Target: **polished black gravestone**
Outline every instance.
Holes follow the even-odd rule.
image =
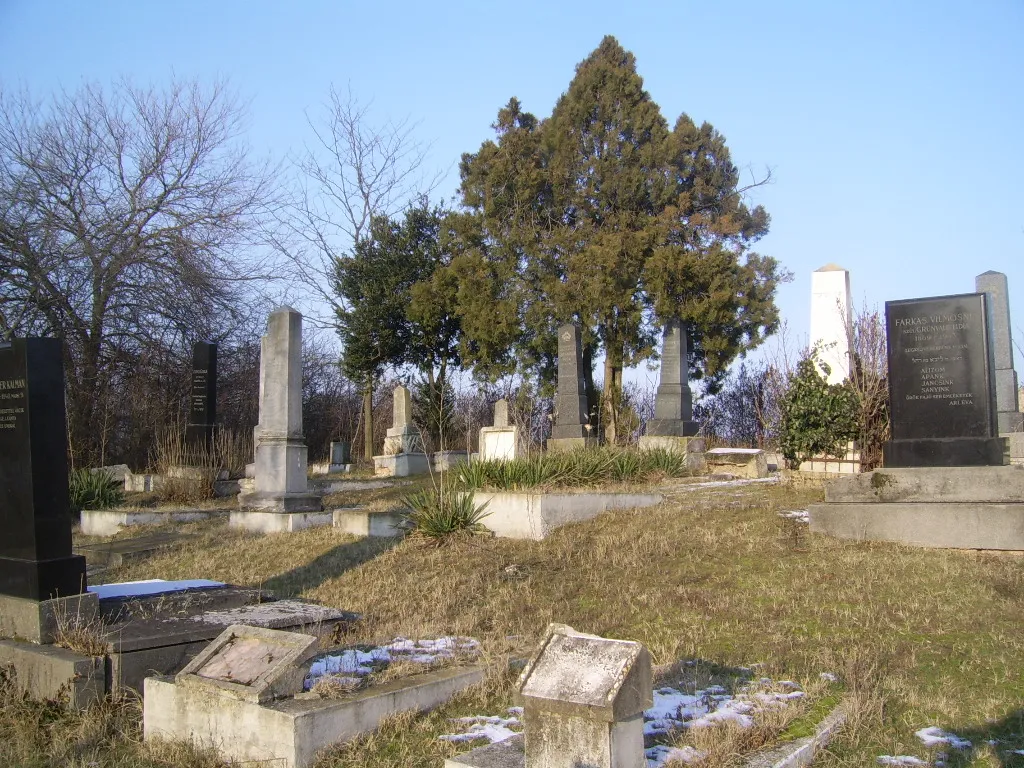
[[[883,448],[884,467],[970,466],[999,465],[1006,463],[1006,441],[998,437],[992,354],[987,321],[987,297],[983,294],[966,294],[953,296],[886,302],[886,314],[892,438]]]
[[[217,354],[217,345],[213,343],[196,343],[193,348],[192,385],[191,387],[189,420],[186,429],[186,442],[191,450],[208,450],[212,448],[216,416]]]
[[[0,532],[0,595],[39,601],[82,594],[85,589],[85,558],[72,554],[72,522],[69,508],[65,400],[62,343],[59,339],[29,338],[0,343]]]

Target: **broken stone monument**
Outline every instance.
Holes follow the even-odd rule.
[[[662,360],[659,384],[656,395],[654,418],[646,424],[646,434],[639,438],[640,450],[662,449],[687,454],[687,467],[698,470],[703,468],[704,439],[698,436],[699,426],[692,418],[692,397],[688,382],[688,347],[685,329],[679,319],[671,319],[666,322],[663,334]]]
[[[60,615],[95,615],[98,599],[86,593],[86,559],[72,553],[72,518],[69,505],[63,345],[59,339],[29,338],[0,343],[0,530],[0,637],[15,638],[36,643],[52,643]]]
[[[1024,468],[1008,466],[1007,441],[998,435],[993,357],[989,335],[987,296],[981,293],[887,302],[886,313],[892,439],[883,448],[883,468],[835,481],[825,487],[826,503],[809,507],[811,530],[844,538],[894,541],[932,547],[1024,550]]]
[[[568,324],[558,327],[558,379],[555,403],[555,421],[550,438],[547,442],[547,448],[552,451],[596,447],[598,441],[596,435],[591,436],[586,413],[587,404],[583,366],[580,330],[577,325]]]
[[[412,409],[411,392],[405,387],[400,385],[395,388],[393,396],[393,426],[387,430],[383,448],[383,455],[374,457],[375,475],[401,477],[429,472],[430,466],[419,432],[412,420]]]
[[[281,530],[282,520],[289,531],[319,522],[306,514],[321,512],[321,496],[309,490],[307,474],[307,449],[303,435],[302,408],[302,315],[291,307],[281,307],[269,316],[267,333],[261,340],[260,388],[260,420],[254,431],[255,456],[253,485],[238,495],[240,512],[232,512],[230,522],[231,526],[259,530]],[[306,517],[273,520],[266,516],[297,515]],[[320,523],[328,524],[329,515]]]
[[[998,433],[1007,439],[1011,463],[1024,465],[1024,414],[1020,409],[1018,380],[1014,364],[1007,276],[991,270],[976,276],[976,291],[988,296],[990,334],[993,351]]]
[[[514,460],[519,454],[519,428],[509,423],[508,402],[504,399],[499,399],[494,406],[494,415],[493,426],[481,428],[479,436],[479,444],[480,460],[509,461]]]
[[[640,643],[606,638],[580,633],[565,625],[551,624],[545,637],[520,676],[518,696],[524,708],[525,731],[522,735],[446,760],[446,768],[543,768],[584,766],[588,768],[647,768],[644,750],[643,711],[653,705],[652,670],[649,653]]]

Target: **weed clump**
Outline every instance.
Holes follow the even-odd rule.
[[[413,533],[424,537],[438,545],[442,545],[456,535],[481,533],[485,530],[480,521],[486,516],[486,503],[479,506],[475,505],[472,492],[459,492],[451,488],[433,487],[403,497],[402,501],[411,511],[402,516]]]
[[[71,510],[75,514],[79,513],[84,509],[103,509],[120,505],[123,501],[123,490],[108,472],[104,470],[77,469],[71,473],[69,481],[69,494]]]

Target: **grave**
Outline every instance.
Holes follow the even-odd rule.
[[[587,402],[584,378],[581,339],[579,326],[567,324],[558,328],[557,389],[555,404],[555,422],[547,447],[548,451],[569,450],[598,446],[597,436],[591,436],[586,412]]]
[[[1020,392],[1017,375],[1014,366],[1012,333],[1008,294],[1008,282],[1005,274],[989,271],[976,276],[976,291],[987,295],[990,315],[990,333],[992,342],[997,414],[997,427],[999,434],[1007,439],[1011,464],[1024,464],[1024,415],[1021,411]]]
[[[380,477],[401,477],[429,472],[430,468],[428,459],[418,430],[412,421],[412,411],[411,392],[405,387],[400,385],[395,387],[393,395],[393,426],[387,430],[383,448],[383,455],[374,457],[375,474]]]
[[[688,346],[685,328],[678,319],[674,318],[666,322],[663,334],[662,361],[658,388],[656,394],[654,418],[646,424],[646,434],[639,438],[639,448],[643,450],[661,449],[687,454],[687,466],[698,471],[704,469],[704,438],[698,437],[699,425],[692,419],[692,395],[688,383]]]
[[[479,435],[479,459],[485,461],[511,461],[519,456],[519,428],[509,423],[508,402],[504,399],[499,399],[494,406],[494,413],[493,426],[481,428]]]
[[[230,626],[176,676],[146,678],[143,717],[144,738],[187,740],[218,749],[229,761],[267,761],[285,768],[306,768],[314,763],[318,750],[376,729],[382,720],[400,712],[429,710],[447,701],[452,695],[484,679],[482,666],[451,667],[367,688],[337,700],[303,692],[303,681],[318,643],[316,638],[289,632],[255,631],[243,626]]]
[[[231,513],[230,526],[260,531],[290,530],[329,522],[329,516],[321,521],[321,495],[309,491],[307,475],[307,450],[303,436],[302,409],[302,315],[290,307],[283,307],[270,314],[267,333],[261,341],[260,388],[260,421],[254,431],[255,457],[252,487],[239,494],[239,511]],[[293,514],[300,514],[302,519],[288,519]]]
[[[883,447],[883,468],[834,481],[825,487],[825,503],[809,507],[810,530],[855,540],[887,540],[931,547],[1024,550],[1024,468],[1008,466],[1006,440],[997,434],[997,414],[987,295],[967,294],[886,303],[892,440]]]
[[[0,539],[0,637],[18,638],[36,643],[52,643],[59,614],[94,614],[98,608],[96,598],[86,593],[86,558],[72,553],[72,523],[68,492],[67,441],[62,341],[57,339],[29,338],[0,343],[0,527],[4,532]]]
[[[524,708],[525,729],[523,734],[501,743],[477,749],[446,761],[446,768],[546,768],[557,766],[596,768],[645,768],[643,712],[653,704],[651,655],[640,643],[606,638],[580,633],[565,625],[552,624],[519,678],[518,697]]]
[[[712,472],[731,475],[744,478],[764,478],[768,476],[768,464],[765,452],[760,449],[720,447],[706,451],[705,456],[708,470]]]
[[[201,342],[193,345],[193,355],[189,418],[186,428],[186,445],[190,453],[209,453],[213,448],[214,433],[216,416],[217,368],[217,344]]]

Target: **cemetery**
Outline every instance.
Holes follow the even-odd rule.
[[[748,250],[768,231],[769,215],[749,198],[771,175],[743,187],[720,134],[682,114],[671,130],[637,76],[633,56],[609,35],[583,63],[550,116],[539,120],[512,98],[477,153],[462,154],[459,192],[449,208],[398,184],[366,189],[337,207],[352,231],[343,248],[322,231],[330,215],[304,198],[272,240],[273,259],[232,264],[230,256],[258,209],[256,176],[191,187],[177,208],[140,214],[139,232],[207,206],[210,217],[118,244],[112,262],[143,252],[164,266],[139,294],[132,269],[106,281],[126,292],[93,297],[98,332],[82,339],[76,301],[39,303],[50,279],[0,290],[0,765],[336,768],[782,768],[855,765],[1024,766],[1024,419],[1007,274],[990,270],[940,296],[888,295],[858,312],[852,272],[830,262],[809,274],[809,343],[766,351],[782,335],[778,288],[793,277],[774,259]],[[381,167],[350,158],[339,183],[312,160],[297,167],[334,194],[413,157],[400,132],[359,151],[388,153]],[[0,221],[0,264],[48,239]],[[336,125],[356,147],[361,113],[333,92]],[[193,105],[167,135],[202,131],[207,112]],[[133,205],[171,177],[162,169],[129,194]],[[114,189],[147,165],[137,159],[120,166]],[[125,85],[123,110],[146,101]],[[286,288],[275,282],[287,263],[296,270]],[[65,232],[69,254],[88,237]]]

